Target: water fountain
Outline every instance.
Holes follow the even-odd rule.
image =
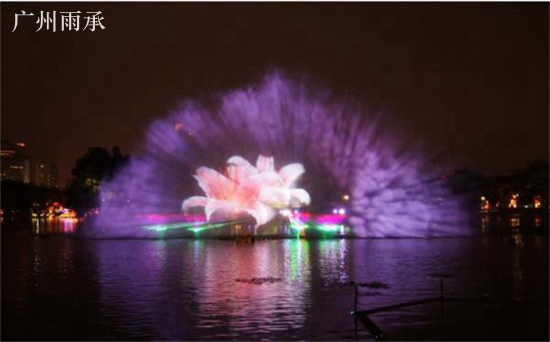
[[[126,169],[121,171],[114,180],[102,186],[100,215],[89,232],[97,236],[158,236],[170,231],[185,231],[191,236],[207,231],[226,234],[225,227],[231,226],[231,234],[242,230],[257,235],[264,227],[263,234],[300,234],[311,228],[361,237],[423,237],[465,235],[465,217],[458,201],[436,173],[428,170],[427,160],[418,145],[391,133],[392,122],[383,113],[369,110],[360,102],[311,85],[307,79],[290,79],[278,72],[267,74],[259,83],[248,87],[183,102],[181,106],[166,117],[156,120],[149,128],[142,149]],[[265,198],[258,202],[262,186],[248,184],[247,191],[257,196],[255,200],[225,198],[225,203],[209,201],[215,197],[205,191],[204,176],[235,180],[231,173],[238,167],[241,173],[264,171],[293,174],[290,180],[269,193],[283,198],[270,202]],[[306,170],[297,183],[302,189],[294,188],[294,182]],[[220,185],[215,182],[210,186],[219,190]],[[259,157],[256,167],[249,163]],[[207,197],[193,197],[206,192]],[[288,164],[292,166],[286,169],[280,166]],[[275,229],[266,229],[271,224]]]

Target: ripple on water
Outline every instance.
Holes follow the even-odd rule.
[[[293,240],[262,241],[248,246],[237,246],[231,242],[183,240],[161,241],[142,240],[92,241],[55,237],[37,240],[13,239],[2,233],[2,315],[8,320],[2,326],[3,337],[28,340],[107,339],[140,340],[251,340],[342,340],[371,338],[363,329],[355,333],[353,319],[349,313],[353,306],[354,290],[351,281],[359,285],[359,308],[373,308],[438,295],[441,277],[448,295],[511,299],[517,296],[534,301],[548,298],[548,239],[543,237],[525,237],[521,253],[511,248],[506,240],[495,238],[488,239],[332,240],[321,241]],[[383,329],[400,331],[419,322],[426,328],[440,308],[427,306],[409,310],[398,310],[373,316]],[[521,282],[516,274],[524,275]]]

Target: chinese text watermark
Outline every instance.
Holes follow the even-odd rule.
[[[82,31],[87,29],[92,32],[98,29],[104,30],[106,28],[101,21],[105,19],[101,16],[102,11],[81,13],[81,11],[71,12],[58,12],[54,11],[50,12],[40,11],[41,13],[36,15],[37,32],[43,29],[46,30],[51,30],[52,32],[56,32],[56,25],[60,26],[62,31],[79,31],[81,28],[81,22],[83,23],[82,27]],[[24,21],[31,18],[24,18],[35,16],[33,13],[27,13],[21,9],[21,14],[15,13],[15,23],[12,32],[14,32],[18,26],[19,20]]]

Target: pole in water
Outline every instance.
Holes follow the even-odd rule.
[[[365,314],[361,314],[358,318],[362,321],[361,322],[376,341],[384,340],[388,340],[388,336]]]
[[[441,312],[442,317],[444,313],[444,293],[443,280],[441,277],[440,282],[440,296]]]
[[[354,282],[352,281],[351,283],[354,287],[354,298],[353,313],[352,311],[354,318],[354,334],[356,341],[358,338],[358,322],[357,311],[358,291],[358,285]]]
[[[357,312],[358,296],[358,285],[354,283],[354,313]]]

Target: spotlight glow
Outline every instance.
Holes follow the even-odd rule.
[[[203,101],[187,100],[171,114],[154,122],[148,129],[146,140],[139,155],[111,181],[101,185],[102,211],[91,234],[113,236],[148,236],[162,225],[150,230],[152,224],[147,215],[181,215],[182,199],[188,198],[182,206],[190,213],[203,211],[208,224],[252,216],[258,225],[268,226],[273,213],[307,204],[311,195],[310,210],[316,213],[337,209],[334,215],[342,219],[341,223],[323,222],[323,218],[303,213],[292,213],[291,230],[304,232],[315,227],[329,231],[338,231],[338,227],[351,227],[351,234],[359,237],[434,236],[467,235],[468,218],[462,209],[460,199],[453,196],[446,180],[438,173],[433,160],[426,159],[414,140],[405,140],[405,132],[393,132],[395,125],[384,113],[370,110],[363,104],[349,98],[339,97],[305,81],[293,81],[273,72],[254,86],[208,97]],[[303,189],[296,189],[290,180],[307,168],[307,176],[301,179]],[[278,230],[260,228],[253,233],[278,234]],[[275,171],[274,160],[288,165]],[[178,220],[170,219],[157,224],[177,224]],[[258,161],[254,167],[247,161],[259,155]],[[256,184],[251,174],[262,180]],[[206,196],[194,196],[202,190]]]

